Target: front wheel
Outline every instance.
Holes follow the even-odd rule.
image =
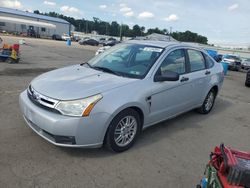
[[[198,112],[202,114],[208,114],[212,109],[213,108],[216,96],[216,93],[214,89],[211,89],[207,95],[201,107],[197,109]]]
[[[135,142],[137,138],[140,131],[141,125],[141,123],[139,115],[135,110],[131,109],[126,109],[118,114],[112,121],[107,132],[105,142],[108,149],[115,152],[121,152],[126,150],[130,148]]]

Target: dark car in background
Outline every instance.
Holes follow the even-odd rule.
[[[223,55],[221,54],[217,54],[217,56],[213,58],[218,62],[221,62],[223,57]]]
[[[222,61],[229,64],[229,69],[232,70],[239,71],[241,67],[241,61],[242,61],[240,57],[236,55],[227,54],[223,56]]]
[[[245,86],[250,87],[250,70],[249,70],[246,75],[246,77]]]
[[[55,34],[53,34],[52,37],[53,40],[62,40],[62,39],[61,35]]]
[[[99,42],[97,40],[93,39],[88,39],[84,40],[80,40],[78,43],[81,45],[87,45],[98,46],[99,44]]]
[[[249,70],[250,68],[250,58],[247,58],[243,60],[242,59],[241,68],[245,70]]]

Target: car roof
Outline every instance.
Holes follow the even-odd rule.
[[[233,54],[225,54],[225,56],[240,57],[239,55]]]
[[[126,41],[126,43],[134,44],[138,44],[152,46],[163,48],[172,47],[184,47],[195,48],[201,50],[202,50],[202,48],[196,45],[189,44],[180,42],[166,41],[162,41],[146,40],[128,40],[130,41]]]

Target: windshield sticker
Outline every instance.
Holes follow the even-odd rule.
[[[146,51],[155,52],[162,52],[163,49],[159,48],[150,47],[146,47],[142,50]]]
[[[130,71],[130,73],[136,75],[140,75],[140,72],[136,71]]]

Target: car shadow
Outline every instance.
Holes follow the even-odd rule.
[[[202,127],[199,124],[200,121],[203,121],[209,118],[215,114],[219,114],[232,105],[230,101],[222,99],[223,98],[218,97],[216,101],[215,105],[213,109],[209,114],[205,115],[199,114],[193,110],[178,116],[172,119],[164,121],[160,123],[154,125],[144,130],[133,147],[126,152],[126,153],[130,152],[134,152],[134,150],[141,149],[145,146],[147,146],[159,141],[166,137],[170,135],[175,134],[179,131],[183,131],[183,130],[192,128],[193,129]],[[120,155],[123,153],[117,153],[111,152],[103,148],[94,149],[72,148],[59,148],[64,152],[71,156],[77,157],[92,158],[97,158],[110,157],[116,155]]]

